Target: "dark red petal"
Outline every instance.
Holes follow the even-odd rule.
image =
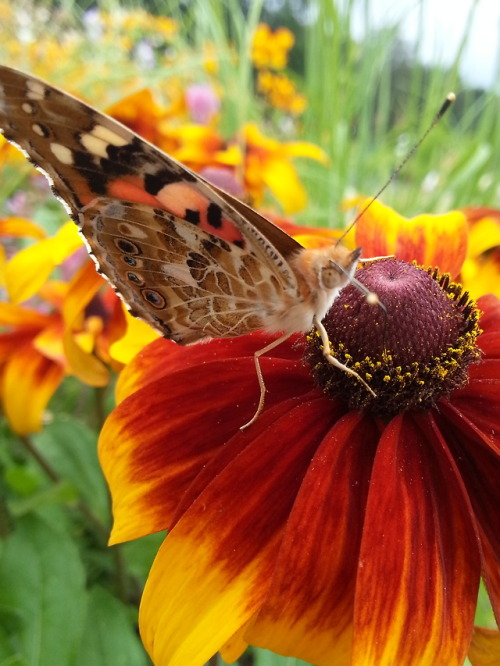
[[[459,476],[445,443],[429,414],[406,413],[395,418],[389,423],[379,443],[371,480],[359,564],[355,606],[353,657],[353,666],[440,664],[448,666],[462,666],[471,638],[480,571],[478,545],[471,510]]]
[[[107,420],[100,437],[100,456],[102,466],[112,493],[115,524],[111,542],[133,538],[169,527],[178,503],[196,476],[217,452],[252,416],[256,408],[259,392],[253,357],[211,361],[199,364],[193,376],[193,367],[172,372],[168,376],[147,384],[120,403]],[[276,404],[311,391],[312,387],[308,373],[297,362],[284,359],[262,357],[261,364],[267,388],[266,410]]]
[[[256,622],[244,634],[249,643],[263,646],[281,654],[295,656],[315,664],[337,664],[350,653],[351,645],[354,592],[366,501],[373,459],[379,436],[379,430],[373,420],[358,412],[350,412],[331,429],[323,440],[310,464],[289,518],[278,556],[270,588]]]
[[[483,574],[497,620],[500,623],[500,454],[492,449],[489,431],[483,432],[451,403],[444,401],[440,408],[444,417],[441,429],[453,454],[470,498],[481,540],[483,562],[482,566]]]
[[[470,367],[471,382],[462,389],[457,390],[452,394],[451,401],[455,407],[473,423],[489,436],[490,445],[500,452],[500,360],[488,360]]]
[[[480,326],[485,333],[494,332],[498,333],[500,329],[500,300],[494,294],[487,294],[480,297],[477,301],[478,308],[483,312],[480,319]]]

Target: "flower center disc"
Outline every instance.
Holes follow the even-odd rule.
[[[440,398],[468,382],[468,365],[479,360],[480,353],[475,341],[480,332],[476,306],[459,284],[451,283],[448,275],[439,275],[437,271],[428,271],[395,259],[389,259],[370,263],[356,274],[357,279],[377,294],[384,308],[369,304],[364,296],[352,285],[345,287],[323,321],[329,336],[332,355],[359,374],[377,394],[374,398],[356,378],[334,367],[324,359],[320,336],[315,332],[309,333],[306,357],[316,381],[327,394],[345,399],[351,408],[365,407],[378,414],[390,417],[403,410],[413,408],[429,408]]]

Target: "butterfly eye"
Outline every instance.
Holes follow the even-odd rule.
[[[342,285],[344,281],[342,278],[343,277],[343,273],[335,262],[329,261],[327,265],[322,266],[320,270],[320,280],[321,286],[327,289],[332,289],[338,287]]]

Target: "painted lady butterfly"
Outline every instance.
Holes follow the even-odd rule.
[[[338,244],[322,249],[307,249],[250,207],[209,183],[114,120],[38,79],[7,67],[0,67],[0,129],[7,140],[18,146],[50,182],[53,190],[79,227],[99,270],[110,282],[135,317],[140,317],[167,338],[184,345],[212,338],[237,337],[260,329],[282,335],[254,355],[261,393],[258,408],[248,427],[257,418],[264,405],[265,387],[258,358],[280,344],[293,333],[306,332],[315,327],[321,337],[325,357],[333,365],[355,376],[373,395],[373,391],[357,373],[332,357],[327,333],[321,322],[342,287],[353,280],[361,249],[351,251]]]

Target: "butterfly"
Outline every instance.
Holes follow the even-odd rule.
[[[251,426],[263,409],[266,389],[258,358],[297,333],[305,333],[315,328],[321,337],[324,357],[334,366],[356,377],[375,396],[361,376],[331,355],[330,343],[322,320],[343,287],[353,281],[369,296],[375,296],[353,278],[362,249],[351,251],[339,244],[319,249],[307,249],[252,208],[208,182],[113,119],[39,79],[16,70],[0,66],[0,130],[6,139],[16,145],[48,179],[54,192],[77,224],[98,269],[109,281],[133,315],[148,323],[165,337],[183,346],[212,338],[229,338],[260,330],[280,335],[264,348],[257,351],[254,358],[260,390],[259,403],[254,417],[242,427]]]

